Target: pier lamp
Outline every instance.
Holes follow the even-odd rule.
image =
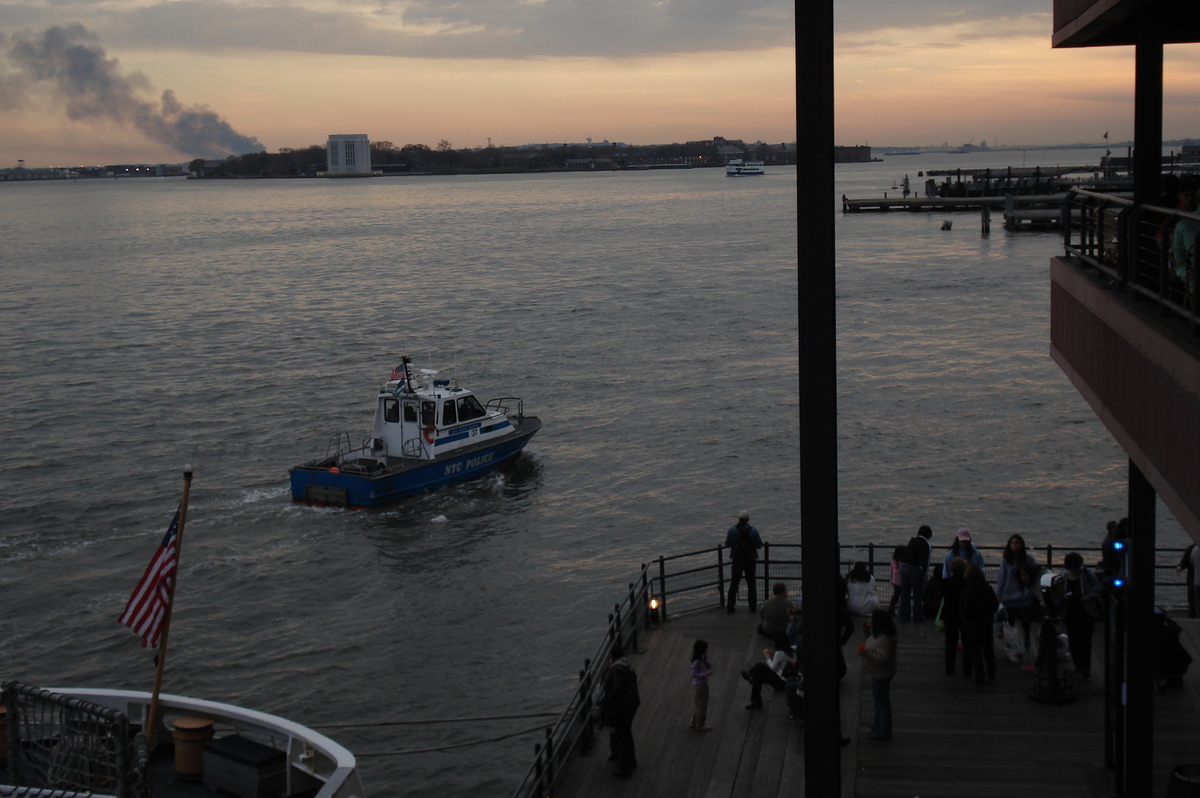
[[[659,612],[659,608],[660,604],[658,598],[651,596],[648,602],[649,615],[651,623],[658,623],[660,619]]]

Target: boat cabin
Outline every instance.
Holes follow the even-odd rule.
[[[434,372],[423,368],[419,378],[388,381],[380,392],[372,432],[372,448],[376,456],[428,459],[476,441],[481,436],[508,430],[511,426],[502,408],[488,408],[469,390],[451,385],[449,380],[432,379]]]

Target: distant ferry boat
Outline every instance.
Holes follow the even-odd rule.
[[[435,370],[422,369],[414,375],[408,355],[378,393],[372,433],[358,447],[352,447],[348,432],[334,436],[323,458],[291,468],[290,480],[293,502],[356,509],[386,505],[414,495],[462,482],[496,470],[518,454],[540,427],[540,419],[524,415],[522,400],[512,397],[493,399],[482,405],[472,392],[437,378]],[[510,416],[510,402],[514,404],[516,413]]]
[[[763,161],[753,161],[738,159],[732,159],[727,163],[726,170],[726,176],[753,176],[765,174]]]

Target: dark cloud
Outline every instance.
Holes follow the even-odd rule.
[[[157,103],[142,98],[154,90],[147,78],[139,72],[123,74],[116,59],[107,57],[97,38],[79,23],[49,27],[40,34],[29,32],[16,34],[1,45],[13,70],[0,75],[0,106],[8,110],[21,108],[34,96],[47,92],[63,105],[69,118],[82,122],[105,119],[133,126],[149,138],[192,157],[215,157],[261,150],[263,146],[254,138],[239,134],[213,111],[204,106],[183,106],[170,90],[164,91]]]

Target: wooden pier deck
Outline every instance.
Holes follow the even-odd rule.
[[[899,798],[1053,796],[1057,798],[1107,798],[1113,790],[1112,773],[1103,767],[1102,629],[1097,629],[1093,683],[1079,686],[1077,701],[1066,705],[1042,705],[1027,698],[1033,677],[998,653],[997,681],[985,687],[943,673],[942,638],[929,623],[899,631],[898,674],[891,685],[895,730],[891,742],[869,740],[873,707],[869,683],[854,652],[857,635],[845,648],[849,672],[840,684],[843,732],[853,742],[841,751],[842,797]],[[746,711],[750,688],[738,673],[760,659],[767,641],[754,634],[758,618],[742,609],[731,615],[719,609],[669,621],[642,637],[642,651],[634,658],[643,703],[633,725],[639,766],[631,779],[612,776],[605,730],[589,754],[573,756],[554,794],[559,798],[623,796],[693,796],[701,798],[769,798],[804,794],[804,725],[789,723],[784,695],[764,689],[764,710]],[[1184,691],[1155,693],[1155,796],[1165,795],[1172,768],[1181,764],[1200,763],[1200,622],[1181,619],[1183,642],[1196,661],[1186,677]],[[710,684],[709,732],[690,731],[691,695],[687,665],[694,639],[708,639],[714,671]]]

